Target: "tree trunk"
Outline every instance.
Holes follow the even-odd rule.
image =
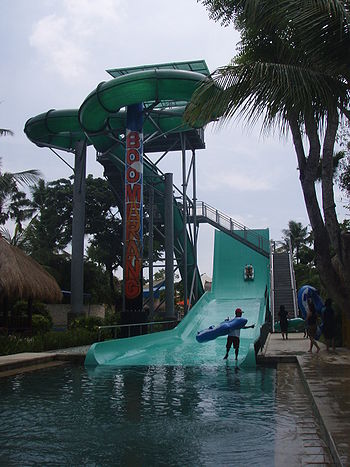
[[[107,271],[108,271],[110,287],[113,297],[114,300],[116,296],[115,289],[114,278],[113,273],[113,269],[110,265],[110,267],[107,267]]]
[[[315,189],[316,173],[320,158],[320,148],[319,139],[315,122],[312,118],[306,120],[306,132],[310,147],[308,159],[305,155],[299,124],[296,118],[291,116],[289,120],[291,130],[298,161],[300,174],[300,180],[308,215],[314,236],[314,240],[315,262],[322,282],[329,294],[339,306],[346,314],[350,319],[350,311],[348,306],[350,295],[350,284],[347,283],[344,273],[344,265],[339,259],[337,255],[332,259],[330,237],[323,220]],[[326,154],[326,177],[329,176],[329,153],[334,154],[331,150],[332,144],[332,138],[334,134],[334,122],[332,122],[326,132],[325,139],[324,154]],[[329,208],[327,215],[327,219],[334,230],[334,216]],[[331,199],[329,191],[329,180],[325,180],[325,187],[326,190],[325,195],[327,202]],[[350,238],[349,241],[342,242],[342,247],[346,248],[347,258],[350,254]],[[333,195],[333,185],[332,187],[332,197]]]

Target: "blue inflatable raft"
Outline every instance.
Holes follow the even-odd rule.
[[[230,320],[226,320],[216,326],[211,326],[204,330],[198,332],[196,336],[196,340],[201,343],[216,339],[218,337],[226,335],[232,330],[236,329],[240,329],[244,327],[247,323],[247,319],[239,317],[237,317]]]
[[[306,319],[307,314],[308,310],[308,300],[310,297],[314,305],[317,313],[321,314],[324,304],[321,298],[314,287],[306,285],[299,289],[298,294],[298,305],[304,319]]]

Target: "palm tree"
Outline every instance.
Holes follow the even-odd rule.
[[[316,262],[322,282],[344,311],[350,316],[348,305],[350,297],[350,242],[347,236],[342,234],[336,214],[333,187],[333,153],[338,126],[342,115],[349,119],[350,71],[350,36],[348,2],[336,0],[305,2],[296,2],[292,0],[231,0],[202,0],[213,18],[227,24],[232,20],[241,33],[241,41],[238,54],[229,65],[216,70],[195,94],[185,116],[192,125],[199,126],[218,117],[221,124],[234,117],[241,117],[252,125],[262,119],[262,132],[277,128],[282,133],[291,132],[299,166],[300,180],[313,233]],[[322,166],[322,209],[318,203],[315,186],[320,162]]]
[[[0,136],[11,135],[13,135],[13,132],[11,130],[7,129],[1,129],[0,127]]]
[[[0,159],[0,225],[4,225],[9,218],[12,218],[16,223],[14,239],[18,237],[22,230],[22,222],[31,217],[33,210],[29,201],[26,197],[25,194],[18,189],[18,185],[28,186],[38,181],[41,176],[40,171],[33,169],[15,173],[5,172],[1,172],[1,157]],[[13,135],[12,130],[0,129],[0,136]],[[2,228],[2,232],[6,239],[8,236],[8,232]]]
[[[294,255],[296,263],[300,263],[300,255],[299,255],[301,247],[302,247],[308,243],[308,228],[302,226],[302,223],[290,220],[288,224],[288,229],[283,229],[282,232],[284,236],[284,240],[287,245],[290,239],[292,254]]]

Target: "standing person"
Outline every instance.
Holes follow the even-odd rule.
[[[286,310],[284,305],[282,305],[281,304],[279,313],[280,321],[280,327],[283,340],[284,338],[288,339],[288,314]]]
[[[232,345],[235,351],[235,360],[239,359],[238,358],[239,349],[240,341],[240,330],[243,329],[254,328],[255,324],[248,326],[244,326],[243,328],[230,330],[227,337],[226,349],[226,353],[223,359],[227,359],[228,357],[231,346]],[[239,307],[235,311],[235,317],[241,317],[243,312]]]
[[[327,351],[329,351],[330,345],[331,343],[333,351],[335,351],[335,315],[334,311],[332,307],[332,299],[328,298],[325,302],[325,306],[323,310],[323,333],[326,341]]]
[[[312,353],[312,349],[315,345],[317,353],[321,350],[316,340],[317,326],[317,313],[314,305],[312,300],[308,298],[308,310],[306,319],[307,323],[308,334],[310,341],[310,347],[308,352]]]

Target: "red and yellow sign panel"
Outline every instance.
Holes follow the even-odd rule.
[[[143,138],[142,132],[127,129],[126,136],[126,155],[125,178],[125,221],[126,225],[125,229],[125,248],[126,246],[124,277],[125,297],[125,307],[126,311],[135,311],[142,310],[142,267],[143,223]]]

